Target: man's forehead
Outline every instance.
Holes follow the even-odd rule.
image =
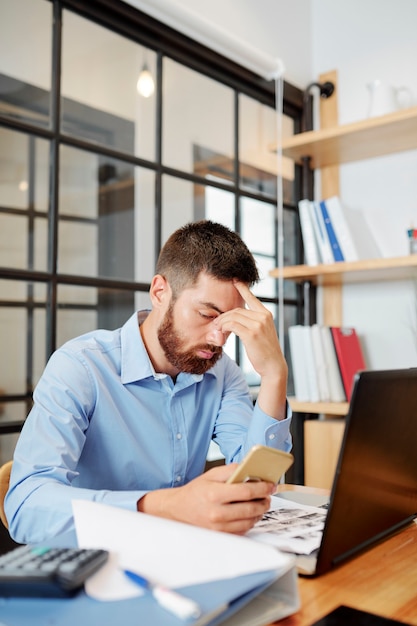
[[[235,286],[233,280],[222,280],[214,277],[206,273],[202,272],[194,286],[190,288],[193,298],[200,304],[221,313],[225,312],[234,308],[244,306],[244,301],[241,295]]]

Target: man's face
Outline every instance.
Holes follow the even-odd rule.
[[[216,363],[223,353],[222,347],[226,342],[228,335],[215,328],[213,322],[221,313],[244,305],[241,297],[231,281],[220,281],[202,272],[194,287],[183,290],[173,305],[172,299],[158,330],[158,339],[168,361],[180,372],[196,374],[204,374]]]

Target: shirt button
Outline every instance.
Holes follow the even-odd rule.
[[[182,478],[182,477],[178,475],[176,478],[176,482],[181,482]]]
[[[275,438],[275,434],[270,434],[268,438],[270,439],[268,440],[273,440]]]
[[[182,434],[181,433],[177,433],[176,437],[179,441],[182,437]]]

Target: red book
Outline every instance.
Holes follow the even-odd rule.
[[[358,371],[366,369],[366,367],[359,339],[354,328],[348,327],[331,327],[332,338],[334,343],[343,384],[347,400],[350,401],[353,385],[354,376]]]

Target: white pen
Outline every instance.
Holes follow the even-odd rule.
[[[202,612],[200,606],[193,600],[182,595],[177,592],[162,585],[154,583],[134,572],[129,570],[123,569],[124,574],[133,582],[142,588],[151,592],[155,598],[159,605],[163,607],[180,618],[185,620],[193,618],[198,618]]]

